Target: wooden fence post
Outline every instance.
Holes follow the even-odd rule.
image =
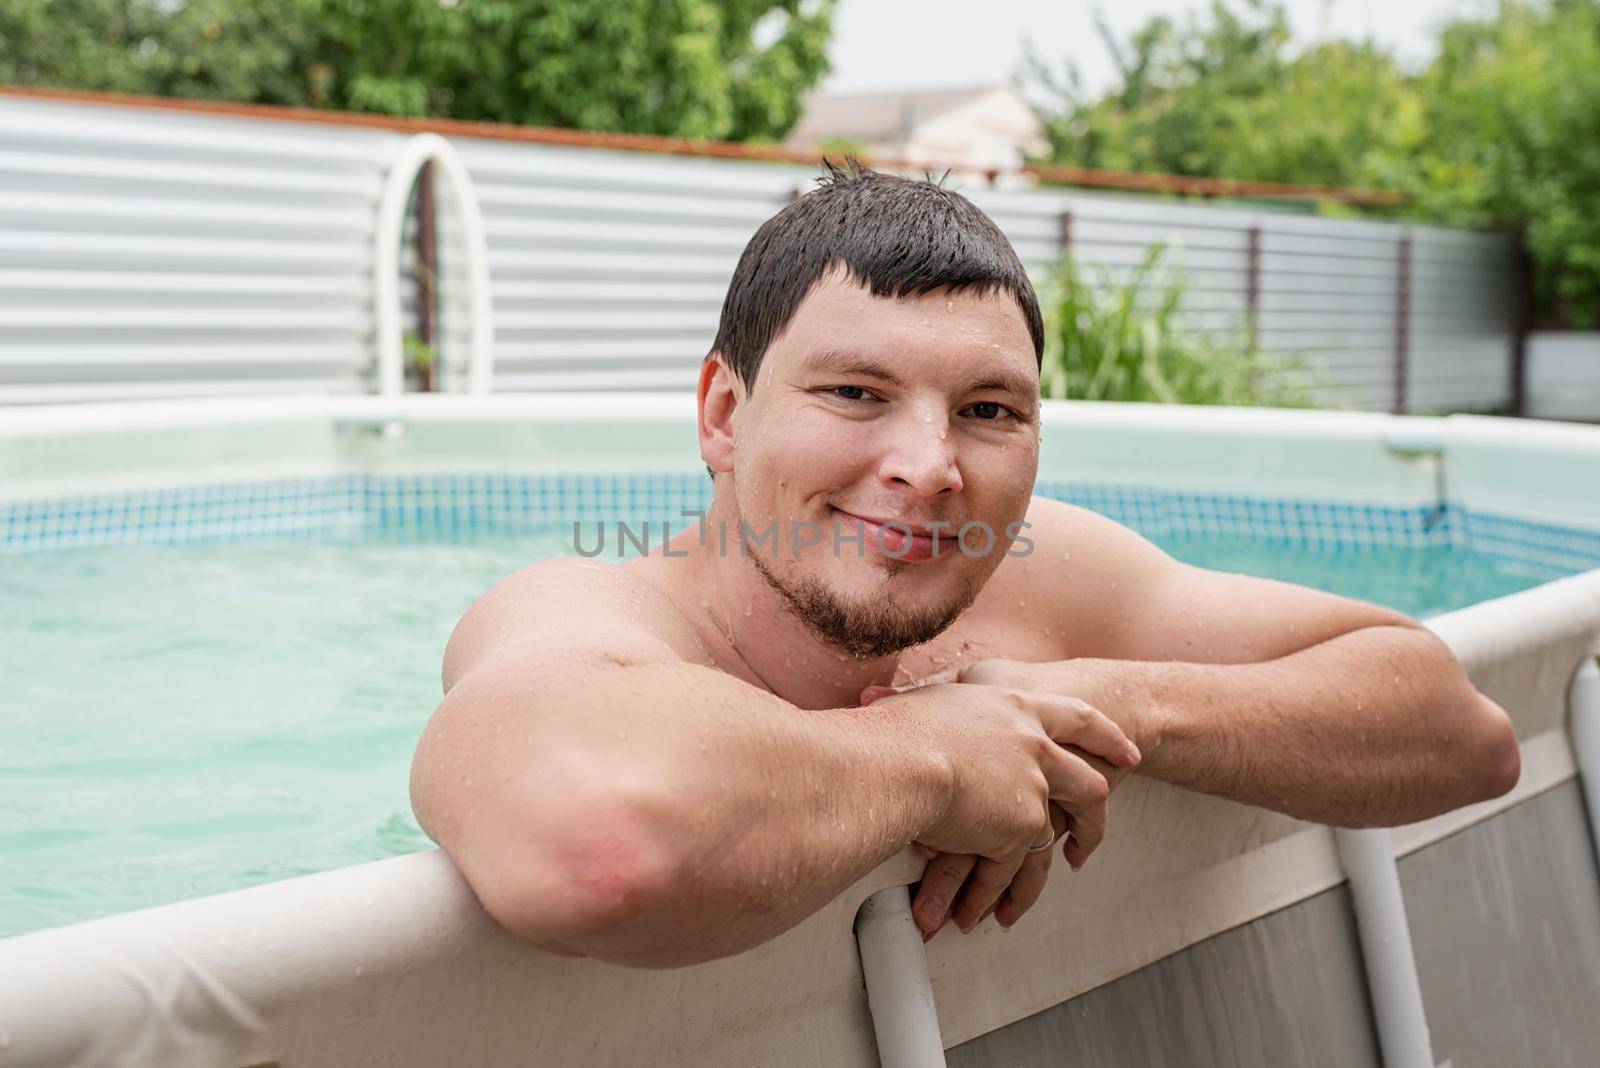
[[[1246,289],[1247,311],[1247,339],[1248,351],[1254,352],[1259,344],[1261,227],[1253,224],[1248,231],[1247,258],[1247,285]]]
[[[434,188],[434,162],[428,161],[420,168],[416,200],[418,268],[417,277],[417,332],[419,340],[427,348],[431,358],[420,369],[420,390],[426,392],[437,391],[440,377],[440,353],[436,344],[435,295],[438,264],[436,234],[436,218]]]
[[[1513,238],[1512,265],[1513,334],[1511,356],[1510,407],[1512,416],[1525,416],[1527,400],[1527,352],[1532,323],[1532,266],[1525,231],[1519,230]]]
[[[1393,408],[1395,414],[1404,414],[1408,409],[1407,386],[1410,337],[1409,325],[1411,300],[1412,251],[1412,233],[1406,229],[1401,236],[1398,249],[1395,342],[1394,354],[1395,394]]]

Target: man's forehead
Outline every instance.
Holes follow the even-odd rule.
[[[843,347],[824,346],[810,349],[800,359],[797,373],[801,375],[837,375],[843,377],[873,377],[903,388],[907,383],[905,361],[884,357],[872,352]],[[1037,379],[989,350],[980,349],[972,353],[963,385],[964,391],[1000,390],[1027,397],[1038,391]]]
[[[862,360],[872,360],[880,371],[909,366],[926,366],[930,358],[948,357],[964,367],[993,371],[994,378],[1025,393],[1037,389],[1037,359],[1027,321],[1014,295],[1002,290],[951,289],[942,287],[923,294],[895,297],[873,295],[865,282],[846,271],[830,271],[810,290],[787,326],[774,341],[767,357],[779,356],[788,369],[846,372],[846,363],[855,363],[854,371],[865,371]],[[894,374],[880,374],[885,380],[896,381]]]

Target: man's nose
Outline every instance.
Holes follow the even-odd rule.
[[[963,484],[957,460],[956,444],[945,413],[913,410],[898,425],[880,466],[880,477],[886,484],[909,488],[921,496],[951,495],[960,491]]]

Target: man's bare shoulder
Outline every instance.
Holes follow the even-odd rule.
[[[1113,582],[1169,563],[1171,558],[1137,532],[1089,509],[1052,498],[1033,496],[1027,514],[1027,526],[1020,532],[1032,545],[1016,544],[1005,563],[1019,565],[1012,569],[1032,583],[1070,577],[1077,583],[1091,577],[1110,577]]]
[[[1007,610],[1004,615],[1017,619],[1012,607],[1021,604],[1029,627],[1048,628],[1058,657],[1109,656],[1125,620],[1117,605],[1125,597],[1174,561],[1164,552],[1131,529],[1086,508],[1037,495],[1030,501],[1025,527],[984,590],[984,599]]]
[[[704,654],[691,626],[671,598],[640,572],[628,567],[576,557],[540,561],[508,574],[478,598],[457,622],[445,649],[441,679],[446,692],[472,668],[507,645],[518,644],[552,655],[559,653],[603,655],[617,663],[702,658]]]

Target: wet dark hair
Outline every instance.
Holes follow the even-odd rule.
[[[850,157],[842,168],[824,160],[827,174],[817,179],[818,188],[790,203],[757,230],[740,257],[725,299],[714,347],[751,391],[768,347],[785,329],[806,296],[829,271],[842,264],[876,296],[917,296],[942,287],[985,295],[998,290],[1011,294],[1020,305],[1037,357],[1042,362],[1043,326],[1036,293],[1015,251],[998,227],[967,199],[931,180],[911,179],[872,171]]]

